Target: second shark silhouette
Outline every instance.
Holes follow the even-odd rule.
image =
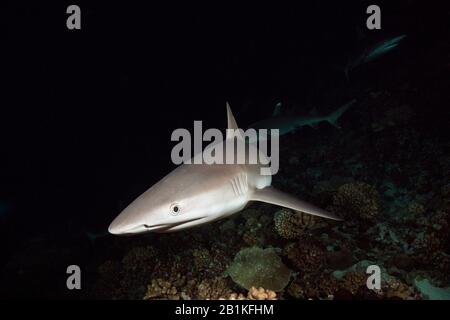
[[[289,133],[294,132],[302,127],[309,126],[315,128],[320,122],[327,122],[337,128],[340,128],[338,122],[339,118],[357,101],[354,99],[327,115],[323,116],[312,115],[308,116],[281,115],[281,107],[280,103],[276,105],[273,115],[273,117],[262,120],[250,125],[250,128],[257,129],[268,129],[268,136],[274,133],[269,129],[278,129],[278,135],[281,136]],[[251,139],[246,142],[255,143]],[[261,136],[256,139],[260,140]]]
[[[348,58],[347,64],[343,67],[337,67],[344,72],[346,79],[349,80],[350,78],[350,74],[353,70],[362,65],[370,62],[389,52],[398,47],[400,43],[407,35],[400,35],[377,43],[373,45],[358,51],[352,56]]]

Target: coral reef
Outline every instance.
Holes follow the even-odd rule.
[[[223,277],[218,277],[213,279],[202,280],[196,287],[197,292],[196,297],[199,299],[215,299],[215,300],[231,295],[231,290],[229,287],[228,283]]]
[[[261,287],[257,288],[255,287],[251,287],[246,296],[242,293],[234,293],[230,294],[227,298],[220,298],[220,300],[277,300],[277,295],[274,291],[265,289]]]
[[[267,232],[271,229],[272,222],[270,208],[268,210],[266,205],[253,206],[255,207],[248,208],[243,211],[242,216],[246,222],[242,225],[242,229],[240,232],[242,235],[242,239],[244,243],[248,246],[258,246],[262,247],[271,240],[272,236],[271,232]]]
[[[357,182],[345,184],[339,187],[336,193],[333,197],[332,204],[328,209],[348,219],[353,219],[372,220],[376,218],[379,212],[379,196],[377,190],[372,186],[363,182]]]
[[[344,218],[343,222],[334,222],[266,204],[252,204],[240,213],[227,219],[184,232],[154,236],[140,240],[126,240],[113,255],[106,255],[98,266],[96,282],[91,288],[91,297],[121,299],[271,299],[423,299],[444,297],[450,284],[450,160],[448,154],[449,143],[432,130],[418,130],[410,124],[430,125],[420,118],[420,106],[414,103],[421,89],[416,83],[408,83],[405,90],[402,83],[393,89],[378,85],[369,87],[359,94],[358,103],[365,112],[347,123],[343,117],[342,131],[321,130],[320,135],[303,128],[304,138],[300,139],[297,133],[281,137],[280,150],[280,172],[272,179],[275,187],[288,190]],[[366,288],[366,267],[373,264],[380,266],[382,273],[381,290],[375,291]],[[406,93],[414,95],[405,100]],[[346,115],[352,117],[352,110]],[[418,276],[428,280],[418,280]]]
[[[326,222],[322,219],[317,217],[300,212],[294,212],[291,210],[284,208],[282,208],[275,213],[274,218],[274,226],[275,230],[279,235],[285,239],[294,239],[298,238],[308,230],[321,227],[326,226]]]
[[[363,272],[347,272],[343,277],[341,281],[345,284],[342,285],[354,295],[358,293],[361,288],[366,289],[367,274]]]
[[[336,251],[327,251],[326,254],[326,261],[327,267],[331,268],[335,270],[340,270],[345,269],[349,267],[353,264],[353,256],[351,250],[348,248],[344,248]]]
[[[326,260],[326,254],[324,249],[318,241],[314,241],[309,237],[303,237],[295,243],[287,245],[284,250],[288,259],[296,269],[304,273],[309,272],[316,272],[321,271],[325,264]]]
[[[204,269],[209,267],[212,261],[209,250],[205,248],[197,248],[195,249],[194,249],[192,254],[193,258],[193,262],[198,269]]]
[[[276,300],[276,294],[274,291],[265,289],[261,287],[257,288],[255,287],[251,287],[249,291],[247,296],[249,300]]]
[[[147,291],[144,297],[143,298],[144,300],[156,298],[161,298],[163,297],[172,300],[178,300],[179,296],[177,288],[170,282],[162,279],[154,279],[147,287]]]
[[[311,276],[307,275],[303,277],[299,277],[288,286],[287,291],[290,297],[297,299],[333,299],[335,293],[339,290],[338,281],[333,277],[325,273],[323,273],[317,276]]]
[[[422,204],[418,203],[414,203],[416,202],[409,204],[408,208],[408,212],[412,215],[421,215],[425,213],[426,211],[425,207]]]
[[[406,300],[412,298],[414,293],[414,289],[409,286],[405,283],[395,278],[391,278],[393,279],[388,280],[385,285],[383,289],[384,292],[385,290],[385,297],[389,299],[399,299]]]
[[[384,130],[387,128],[401,126],[406,124],[413,118],[414,114],[413,110],[407,105],[398,105],[400,106],[395,106],[385,111],[383,115],[378,119],[372,123],[372,129],[376,132]]]
[[[139,299],[145,291],[145,285],[148,279],[150,279],[154,269],[157,268],[156,251],[153,247],[149,246],[144,247],[136,247],[129,251],[122,260],[123,272],[124,276],[121,280],[121,285],[130,299]]]
[[[122,267],[120,262],[111,260],[108,260],[101,264],[98,268],[99,279],[93,288],[91,289],[92,291],[91,295],[95,298],[100,299],[105,299],[109,298],[114,299],[119,299],[123,297],[124,293],[121,285],[122,273]]]

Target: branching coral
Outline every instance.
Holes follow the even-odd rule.
[[[255,287],[251,287],[246,296],[244,294],[240,293],[231,293],[228,297],[224,298],[220,298],[220,300],[277,300],[277,295],[274,291],[265,289],[261,287],[257,288]]]
[[[178,275],[176,279],[167,280],[159,278],[157,279],[153,279],[147,287],[147,292],[144,297],[145,300],[150,299],[168,299],[172,300],[185,299],[183,300],[197,299],[208,300],[225,299],[231,295],[232,291],[228,282],[225,278],[221,277],[210,278],[201,280],[193,279],[187,280],[185,276]]]
[[[153,279],[151,283],[147,287],[147,291],[143,299],[145,300],[157,298],[164,298],[172,300],[178,300],[179,296],[177,288],[170,282],[159,278],[160,279]]]
[[[195,299],[208,299],[208,296],[204,293],[214,291],[209,285],[207,288],[206,282],[202,282],[199,284],[197,278],[192,278],[188,279],[185,275],[178,274],[177,275],[169,278],[160,278],[152,279],[151,283],[147,287],[147,291],[143,299],[166,299],[175,300],[182,299],[186,300]]]
[[[255,287],[251,287],[248,293],[248,299],[253,300],[276,300],[276,294],[274,291],[265,289],[261,287],[257,288]]]
[[[224,278],[218,277],[215,278],[202,280],[196,287],[196,299],[205,299],[209,300],[211,299],[215,300],[229,296],[231,294],[231,290],[228,285],[227,281]]]

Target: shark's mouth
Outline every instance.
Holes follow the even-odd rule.
[[[164,233],[165,232],[170,232],[170,229],[177,227],[199,220],[203,219],[205,217],[201,217],[199,218],[190,219],[174,223],[162,224],[148,225],[144,225],[144,226],[147,230],[148,231]]]

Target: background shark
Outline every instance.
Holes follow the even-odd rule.
[[[389,52],[396,48],[400,43],[407,35],[402,35],[393,37],[382,41],[368,47],[365,47],[360,50],[357,50],[353,55],[349,57],[346,65],[342,68],[348,81],[351,72],[356,68],[361,65],[365,64],[372,61]]]
[[[247,164],[243,165],[235,164],[183,164],[174,170],[140,196],[119,214],[109,226],[109,232],[118,235],[127,235],[148,232],[169,232],[176,231],[217,220],[231,215],[242,210],[251,201],[259,201],[269,203],[318,216],[336,220],[340,220],[338,217],[304,201],[271,187],[271,175],[260,175],[260,164]],[[230,108],[227,103],[228,129],[239,129]],[[255,144],[248,144],[249,151],[257,152]],[[226,139],[235,139],[234,135],[227,134]],[[266,157],[260,151],[260,157]],[[236,139],[244,139],[241,135]]]
[[[314,115],[306,116],[298,116],[280,115],[280,104],[277,105],[274,111],[274,116],[270,118],[259,121],[249,126],[249,128],[260,129],[278,129],[280,136],[294,131],[306,126],[314,127],[321,122],[327,122],[337,128],[340,128],[338,122],[339,119],[347,109],[353,105],[356,101],[355,98],[336,110],[325,116],[318,116]],[[251,143],[256,141],[247,141]],[[270,134],[269,130],[268,134]]]

